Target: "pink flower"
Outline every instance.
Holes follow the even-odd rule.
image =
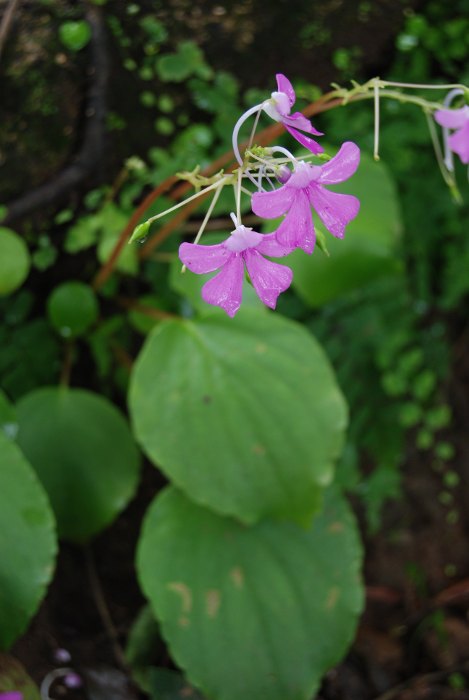
[[[292,107],[295,102],[296,98],[295,92],[290,82],[284,75],[279,73],[276,76],[278,91],[271,93],[271,99],[266,101],[263,106],[264,111],[274,120],[282,123],[290,134],[301,144],[313,153],[317,154],[323,152],[323,147],[310,137],[300,132],[321,136],[322,132],[317,131],[312,125],[310,121],[300,112],[290,113]]]
[[[301,248],[308,253],[312,253],[315,245],[315,231],[310,206],[314,208],[326,228],[337,238],[343,238],[345,226],[358,214],[360,203],[356,196],[331,192],[322,186],[335,184],[346,180],[353,175],[359,164],[360,152],[358,146],[351,142],[346,142],[332,159],[321,166],[311,165],[301,161],[296,163],[294,172],[283,186],[271,192],[255,193],[252,198],[252,210],[256,215],[267,218],[275,218],[287,214],[276,232],[278,242],[287,249]]]
[[[188,243],[180,244],[179,257],[186,267],[193,272],[199,274],[211,272],[221,268],[218,274],[205,283],[202,289],[202,297],[207,303],[221,307],[232,318],[239,309],[242,299],[242,289],[245,265],[255,290],[262,302],[271,308],[275,308],[279,294],[288,288],[292,280],[292,272],[290,268],[264,259],[263,255],[282,257],[290,252],[278,243],[275,234],[261,234],[239,224],[231,233],[230,237],[221,244],[208,246]]]
[[[5,692],[1,692],[0,695],[0,700],[23,700],[23,696],[21,692],[17,691],[9,691]]]
[[[461,160],[463,164],[469,164],[469,107],[467,105],[459,109],[448,109],[438,110],[434,113],[434,117],[437,123],[446,128],[456,130],[448,139],[448,143],[450,150],[457,154]]]

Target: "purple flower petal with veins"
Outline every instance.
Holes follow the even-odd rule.
[[[307,134],[312,134],[320,137],[322,133],[314,128],[309,120],[300,112],[290,113],[296,98],[295,92],[289,80],[284,75],[279,73],[276,76],[278,90],[272,93],[270,100],[266,101],[263,106],[264,111],[274,120],[282,123],[288,131],[296,140],[313,153],[317,154],[323,152],[324,148]]]
[[[328,191],[323,185],[339,183],[349,178],[356,170],[359,164],[360,152],[358,146],[351,142],[346,142],[332,159],[323,166],[315,166],[301,161],[296,164],[294,171],[286,183],[275,191],[255,193],[252,198],[252,209],[255,214],[267,218],[275,218],[285,213],[287,215],[276,231],[278,241],[288,249],[299,247],[308,253],[312,253],[315,245],[315,231],[310,206],[312,205],[326,227],[335,237],[343,238],[345,226],[359,213],[360,201],[352,195],[341,194]]]
[[[211,246],[183,243],[179,249],[179,257],[189,270],[201,274],[221,268],[218,274],[205,283],[202,289],[202,298],[209,304],[219,306],[232,318],[241,306],[245,265],[253,286],[262,302],[271,308],[275,308],[279,294],[288,288],[292,280],[292,271],[287,267],[267,260],[262,256],[282,257],[290,253],[292,249],[280,244],[275,234],[261,234],[240,224],[223,243]]]
[[[467,105],[459,109],[438,110],[434,113],[434,117],[437,123],[446,128],[457,130],[448,139],[448,144],[450,149],[459,156],[463,164],[469,164],[469,107]]]

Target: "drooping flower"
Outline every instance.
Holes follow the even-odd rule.
[[[270,99],[263,103],[263,109],[274,120],[282,123],[290,134],[301,144],[310,151],[315,154],[321,153],[325,149],[307,134],[312,134],[318,136],[324,135],[314,128],[309,120],[300,112],[290,113],[296,99],[296,94],[289,80],[283,74],[279,73],[276,77],[278,90],[272,93]]]
[[[290,286],[292,279],[292,272],[290,268],[265,259],[263,256],[282,257],[288,254],[290,250],[279,244],[274,234],[262,234],[242,225],[235,224],[236,228],[232,231],[230,237],[220,244],[210,246],[186,243],[180,244],[179,257],[187,268],[197,274],[209,273],[220,268],[220,272],[203,285],[202,297],[207,303],[221,307],[232,318],[241,306],[244,269],[246,267],[255,290],[262,302],[271,308],[275,309],[278,296]]]
[[[275,218],[287,214],[276,232],[278,243],[290,250],[299,247],[308,253],[312,253],[315,245],[315,232],[311,209],[313,207],[328,231],[338,238],[343,238],[345,226],[359,213],[360,201],[353,195],[336,193],[325,189],[324,185],[336,184],[344,181],[353,175],[359,165],[360,153],[358,146],[352,142],[346,142],[332,159],[323,165],[319,166],[300,161],[295,164],[294,172],[283,186],[271,192],[258,192],[253,195],[251,204],[253,212],[257,215],[266,218]]]
[[[448,138],[448,145],[451,151],[458,155],[463,164],[469,164],[469,106],[467,105],[458,109],[448,109],[438,110],[434,113],[434,117],[437,123],[445,128],[455,130]]]

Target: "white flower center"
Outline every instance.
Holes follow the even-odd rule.
[[[260,233],[256,232],[251,228],[240,225],[235,228],[231,233],[231,235],[225,242],[225,246],[230,252],[239,253],[247,249],[256,247],[261,241],[263,236]]]
[[[321,166],[311,165],[303,161],[298,161],[295,166],[294,172],[288,180],[288,186],[293,188],[302,189],[308,186],[310,182],[317,180],[321,172]]]
[[[271,99],[266,101],[263,105],[263,109],[270,117],[276,121],[281,121],[283,117],[287,116],[290,112],[290,102],[287,94],[282,92],[271,92]]]

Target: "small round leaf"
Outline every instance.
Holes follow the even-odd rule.
[[[70,281],[62,284],[54,289],[48,299],[47,306],[47,311],[50,322],[63,337],[74,337],[84,334],[96,320],[98,315],[98,304],[93,290],[86,284],[75,281]]]
[[[62,23],[59,29],[59,36],[63,45],[68,49],[75,52],[79,51],[87,45],[91,38],[91,29],[88,23],[82,19],[77,21],[67,21]]]
[[[18,447],[0,431],[0,634],[0,649],[7,649],[24,630],[31,618],[35,613],[53,573],[56,550],[56,540],[53,515],[47,497],[36,475]]]
[[[19,425],[18,442],[36,471],[48,494],[56,516],[60,538],[83,543],[111,523],[127,504],[133,495],[138,482],[140,459],[127,424],[120,412],[106,399],[86,391],[62,388],[45,388],[33,392],[22,398],[17,405],[17,412]]]
[[[0,227],[0,296],[9,294],[19,287],[27,277],[30,267],[30,258],[27,246],[21,238],[16,233],[9,229],[4,227]]]
[[[305,530],[293,524],[266,520],[250,528],[194,504],[172,486],[156,497],[147,514],[138,550],[137,563],[139,578],[175,660],[185,672],[189,680],[209,698],[220,700],[239,700],[243,698],[262,698],[266,700],[310,700],[325,671],[340,660],[352,639],[363,601],[363,589],[360,581],[361,545],[355,522],[346,503],[334,493],[327,492],[324,509]]]

